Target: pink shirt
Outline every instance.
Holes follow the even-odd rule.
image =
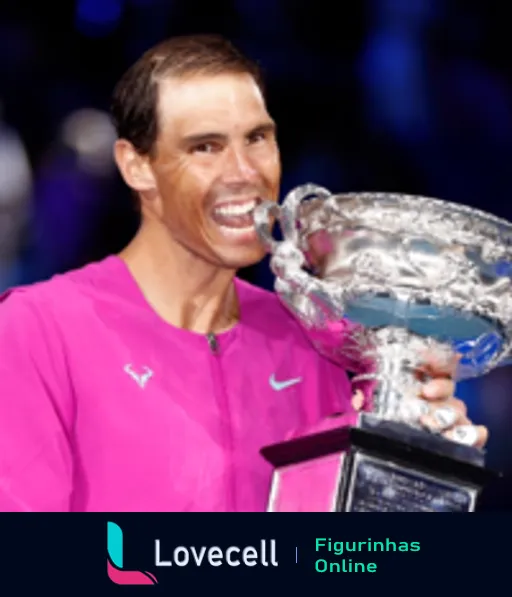
[[[0,305],[0,511],[265,511],[273,468],[258,454],[262,446],[283,440],[292,430],[316,424],[331,413],[350,410],[351,383],[343,369],[317,354],[301,329],[274,294],[237,279],[236,285],[241,307],[241,320],[235,328],[217,337],[217,352],[211,350],[207,337],[167,325],[149,306],[123,261],[113,255],[102,261],[31,286],[14,289],[3,296]]]

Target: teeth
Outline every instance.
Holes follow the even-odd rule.
[[[219,214],[225,216],[238,216],[245,215],[249,213],[253,210],[256,205],[256,201],[253,200],[249,202],[241,204],[235,204],[220,206],[214,210]]]
[[[235,228],[224,226],[219,226],[219,227],[223,233],[224,234],[230,236],[235,236],[247,234],[253,232],[254,232],[254,226],[245,227],[241,228]]]

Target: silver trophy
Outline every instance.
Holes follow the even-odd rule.
[[[271,255],[271,268],[275,276],[275,291],[289,310],[299,319],[316,349],[354,374],[353,382],[371,384],[371,402],[352,429],[339,428],[263,449],[262,454],[276,467],[269,511],[323,509],[338,511],[474,511],[477,496],[488,478],[482,450],[452,441],[421,426],[420,417],[428,412],[428,403],[418,398],[419,386],[426,381],[417,374],[427,357],[450,363],[459,354],[456,380],[480,376],[507,361],[512,347],[512,224],[488,214],[465,206],[425,197],[386,193],[360,193],[334,194],[316,185],[303,185],[288,194],[281,206],[264,201],[255,212],[256,229]],[[284,486],[284,470],[290,478],[290,467],[311,472],[314,461],[323,466],[327,456],[339,456],[329,487],[328,507],[310,506],[322,502],[314,493],[323,490],[304,475],[303,485],[295,478],[294,492]],[[327,233],[333,248],[319,264],[309,262],[310,240],[318,233]],[[272,231],[274,220],[278,220],[284,240],[275,240]],[[279,486],[287,496],[288,504],[279,503]]]

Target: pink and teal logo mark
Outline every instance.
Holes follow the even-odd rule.
[[[147,571],[129,570],[124,569],[123,552],[123,532],[118,524],[111,522],[107,522],[107,563],[108,575],[111,581],[119,585],[153,585],[158,583],[154,575]]]

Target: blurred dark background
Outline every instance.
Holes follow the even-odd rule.
[[[52,1],[1,0],[0,7],[0,292],[9,286],[33,282],[118,251],[136,231],[137,220],[133,204],[116,171],[111,156],[113,133],[108,115],[110,94],[118,77],[143,51],[167,36],[188,33],[223,33],[263,65],[268,77],[270,111],[278,123],[284,168],[283,195],[296,185],[314,181],[335,191],[378,190],[430,195],[482,208],[512,220],[509,175],[512,158],[512,93],[511,48],[507,2],[443,0],[362,0],[355,2],[276,0],[84,0]],[[472,419],[489,427],[488,465],[512,474],[512,368],[502,368],[482,378],[460,383],[458,395],[467,402]],[[485,493],[481,509],[512,509],[512,483],[508,477]],[[242,273],[248,280],[270,289],[273,282],[266,262]]]

